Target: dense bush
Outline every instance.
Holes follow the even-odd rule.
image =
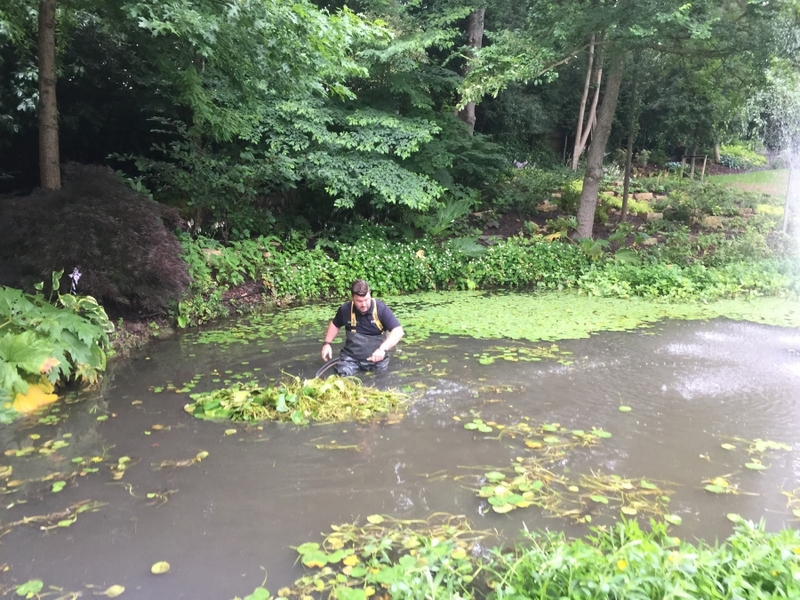
[[[720,163],[725,166],[735,169],[751,169],[762,168],[767,165],[767,160],[765,156],[751,150],[745,146],[740,144],[733,144],[729,145],[720,145]]]
[[[0,203],[0,219],[5,233],[0,238],[0,270],[6,270],[2,283],[29,290],[34,282],[48,277],[52,271],[80,269],[79,291],[93,296],[104,305],[151,312],[162,312],[174,301],[181,297],[188,284],[187,266],[181,258],[181,246],[163,221],[171,219],[170,228],[178,225],[175,213],[135,192],[107,167],[68,165],[64,168],[65,182],[61,190],[40,190],[28,197]]]
[[[545,200],[551,200],[553,192],[560,190],[571,181],[575,180],[575,172],[567,169],[558,169],[544,170],[526,166],[515,170],[510,179],[501,187],[497,197],[493,201],[493,207],[499,210],[511,210],[524,214],[535,214],[536,206]]]

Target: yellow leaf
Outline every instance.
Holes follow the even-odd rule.
[[[540,442],[528,440],[525,443],[526,447],[534,449],[537,449],[542,447],[542,443]]]
[[[467,555],[465,550],[461,548],[456,548],[451,554],[451,558],[458,560],[466,558]]]
[[[367,597],[369,597],[375,594],[376,591],[374,587],[369,586],[365,588],[365,593]]]
[[[121,595],[125,591],[125,587],[120,585],[113,585],[109,587],[109,588],[102,592],[94,592],[95,595],[104,595],[110,598],[115,598]]]
[[[166,573],[170,570],[170,566],[168,562],[164,561],[160,561],[152,565],[151,570],[152,574],[162,574]]]
[[[344,545],[342,538],[337,536],[330,536],[326,541],[331,550],[336,550],[341,549]]]
[[[150,428],[153,430],[160,430],[164,429],[164,426],[160,424],[155,424]]]
[[[371,515],[367,517],[367,521],[372,524],[379,524],[383,522],[384,518],[380,515]]]
[[[229,428],[231,429],[227,429],[224,431],[224,435],[232,435],[236,434],[238,430],[234,428]]]
[[[722,477],[717,477],[711,480],[711,484],[721,487],[728,487],[729,483]]]
[[[18,393],[13,403],[13,409],[18,412],[27,414],[33,412],[42,407],[52,403],[58,399],[57,395],[53,393],[53,385],[46,381],[46,382],[35,383],[29,384],[28,391],[26,394]]]
[[[355,554],[345,557],[342,561],[345,566],[354,566],[359,563],[359,559]]]

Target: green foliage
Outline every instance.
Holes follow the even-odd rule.
[[[721,145],[719,150],[720,152],[720,161],[722,165],[736,169],[753,169],[767,166],[767,160],[764,155],[753,151],[742,144],[732,144],[730,145]]]
[[[29,384],[38,382],[45,378],[54,385],[76,380],[85,383],[94,383],[106,368],[106,353],[109,348],[109,335],[114,329],[105,312],[92,297],[58,293],[58,307],[51,304],[40,294],[30,295],[14,288],[0,287],[0,420],[7,420],[11,414],[4,406],[18,393],[26,393]],[[60,273],[56,273],[53,277],[56,288]]]
[[[778,263],[766,261],[756,262],[737,262],[718,267],[707,267],[699,263],[686,266],[659,262],[637,265],[614,263],[605,263],[585,273],[578,282],[580,290],[592,296],[629,298],[635,296],[650,298],[665,298],[673,300],[710,300],[725,297],[775,295],[788,291],[791,280]]]
[[[668,193],[666,198],[653,202],[653,211],[663,212],[665,218],[682,222],[689,222],[707,215],[714,216],[738,216],[740,208],[755,208],[760,203],[774,203],[773,199],[764,195],[738,190],[717,182],[704,182],[689,180],[669,180],[669,184],[665,188]]]
[[[644,201],[637,201],[631,196],[629,196],[627,206],[628,213],[639,214],[646,214],[653,211],[650,205]],[[620,211],[622,207],[622,197],[601,193],[600,198],[601,202],[609,207],[612,207]]]
[[[576,215],[577,213],[581,195],[583,188],[583,181],[574,179],[566,183],[561,189],[561,195],[558,201],[558,205],[562,212],[569,215]]]
[[[607,529],[596,528],[586,540],[567,540],[563,533],[544,532],[532,534],[511,553],[496,553],[493,570],[497,585],[492,596],[497,599],[544,598],[579,598],[587,600],[599,600],[607,598],[705,598],[709,599],[742,598],[793,597],[800,593],[800,585],[795,575],[800,567],[800,559],[796,549],[800,541],[800,533],[793,529],[767,534],[763,524],[757,525],[739,519],[733,534],[723,543],[712,546],[702,543],[695,545],[670,536],[666,524],[651,521],[652,532],[644,532],[635,521],[622,521]]]
[[[536,206],[546,200],[551,201],[553,193],[569,185],[574,179],[575,175],[573,171],[565,169],[538,169],[526,166],[513,171],[512,175],[507,181],[503,183],[497,196],[493,201],[493,206],[501,210],[511,210],[524,214],[535,214]]]
[[[205,238],[194,240],[186,236],[183,242],[192,280],[191,295],[178,304],[178,324],[182,327],[199,324],[226,314],[236,306],[222,300],[230,287],[249,282],[260,283],[264,295],[277,300],[301,301],[347,296],[351,281],[360,277],[367,279],[375,291],[382,294],[432,290],[535,286],[550,289],[565,289],[575,285],[579,276],[588,266],[588,259],[577,246],[559,241],[549,242],[540,236],[512,238],[489,247],[479,245],[474,237],[453,238],[442,245],[428,237],[409,243],[366,238],[350,243],[327,241],[310,250],[283,251],[274,237],[237,242],[227,247]]]

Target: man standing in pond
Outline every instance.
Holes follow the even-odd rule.
[[[388,351],[396,345],[404,335],[404,330],[391,310],[382,301],[373,299],[367,282],[362,279],[356,279],[351,286],[352,299],[341,306],[328,326],[321,352],[322,361],[330,360],[333,355],[331,344],[343,326],[346,331],[345,344],[341,351],[336,370],[339,375],[345,376],[354,375],[361,370],[368,371],[372,370],[383,371],[389,367]]]

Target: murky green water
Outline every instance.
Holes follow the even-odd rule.
[[[0,445],[8,454],[34,445],[31,455],[1,457],[0,464],[14,466],[10,481],[44,477],[56,471],[78,473],[56,494],[49,480],[5,488],[0,524],[60,511],[86,499],[107,503],[96,511],[82,512],[71,526],[42,531],[40,522],[14,528],[0,540],[0,561],[11,568],[2,575],[5,586],[37,577],[67,590],[93,592],[84,586],[125,585],[124,598],[226,599],[247,594],[262,581],[266,568],[270,590],[289,583],[300,575],[291,546],[314,540],[332,524],[379,512],[413,519],[441,511],[467,515],[479,528],[496,528],[508,539],[522,528],[557,528],[581,536],[589,527],[532,507],[500,516],[475,495],[476,474],[509,464],[527,451],[519,443],[463,429],[473,417],[500,422],[558,423],[571,430],[599,428],[612,434],[597,445],[570,451],[552,467],[572,478],[591,471],[671,483],[670,511],[683,519],[673,533],[688,539],[726,537],[731,530],[728,512],[766,521],[769,529],[795,525],[782,492],[799,487],[800,461],[794,449],[800,441],[800,330],[738,321],[670,321],[630,332],[601,332],[588,338],[542,343],[503,339],[475,339],[431,332],[404,346],[388,374],[367,381],[412,390],[413,402],[405,419],[396,425],[328,425],[303,428],[265,423],[262,428],[197,421],[183,411],[188,395],[175,392],[196,381],[195,390],[213,389],[228,380],[280,377],[281,371],[310,377],[318,366],[319,341],[329,311],[322,309],[294,333],[276,325],[248,344],[197,343],[197,334],[153,345],[145,355],[115,367],[101,392],[60,408],[57,424],[37,424],[33,420],[0,430]],[[762,457],[767,469],[759,472],[743,467],[752,459],[742,441],[731,451],[720,447],[734,438],[765,439],[788,443],[794,450],[769,452]],[[703,490],[704,481],[723,476],[742,493],[715,495]],[[406,301],[397,311],[413,334],[414,303]],[[150,575],[150,565],[163,559],[173,566],[168,575]],[[600,505],[591,508],[595,525],[613,518]],[[52,439],[68,443],[48,455],[37,450]],[[118,481],[110,467],[130,456]],[[359,449],[317,449],[317,445],[356,445]],[[194,457],[203,450],[210,454],[204,460],[182,467]],[[463,307],[452,314],[452,322],[465,315]],[[481,314],[491,319],[490,299]]]

